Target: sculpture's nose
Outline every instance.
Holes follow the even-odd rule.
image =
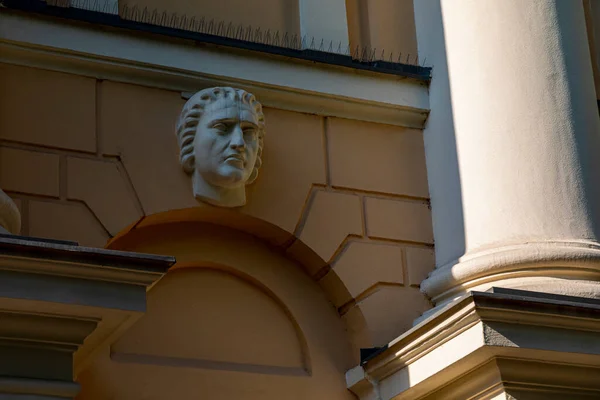
[[[240,126],[236,126],[233,131],[231,135],[230,146],[233,149],[240,150],[244,148],[245,148],[246,142],[245,144],[243,132]]]

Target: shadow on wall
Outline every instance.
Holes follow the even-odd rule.
[[[586,207],[592,214],[592,221],[600,222],[600,209],[596,205],[600,199],[600,186],[596,180],[597,175],[596,171],[600,171],[600,157],[597,156],[597,152],[600,147],[600,135],[576,135],[576,141],[577,153],[582,154],[583,164],[581,168],[586,183],[583,188],[585,192],[584,199],[587,203]],[[572,54],[565,58],[567,70],[578,70],[577,62],[589,54],[592,59],[592,69],[595,81],[600,79],[597,75],[596,69],[595,54],[591,52],[590,45],[595,42],[593,37],[586,42],[575,41],[562,31],[561,41],[572,44],[569,48]],[[586,104],[581,103],[589,98],[584,93],[590,89],[577,75],[569,75],[571,80],[576,80],[570,84],[577,93],[571,97],[572,111],[586,109]],[[559,9],[557,15],[561,25],[579,24],[578,19],[572,19],[575,14],[568,12],[563,12]],[[598,13],[600,8],[598,2],[591,2],[586,5],[593,7],[584,7],[584,14],[586,19],[593,18],[593,12]],[[580,114],[588,118],[582,124],[587,127],[595,126],[593,119],[598,118],[598,114],[594,113]],[[596,238],[600,237],[600,223],[595,223],[594,228],[594,234]],[[571,4],[558,3],[558,7],[569,7]],[[598,26],[600,21],[597,19],[593,22]],[[598,92],[594,96],[598,98]]]
[[[436,267],[443,266],[454,261],[465,253],[466,245],[461,178],[457,155],[458,151],[456,141],[445,42],[445,37],[440,0],[428,0],[414,2],[415,16],[420,59],[426,57],[433,66],[433,77],[430,87],[430,113],[424,131],[424,139],[428,179],[431,202],[434,237],[444,239],[435,243],[435,251]]]

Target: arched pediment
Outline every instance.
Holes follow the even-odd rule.
[[[239,273],[213,267],[201,267],[185,266],[171,272],[148,293],[148,314],[139,321],[122,337],[111,346],[111,358],[116,361],[179,367],[253,372],[280,375],[308,375],[310,370],[306,345],[303,335],[290,313],[278,299],[264,287]]]
[[[350,399],[351,395],[345,388],[344,373],[355,362],[349,336],[342,320],[319,286],[300,265],[271,243],[248,233],[210,223],[187,220],[135,226],[111,243],[111,248],[146,253],[171,254],[178,260],[167,275],[149,290],[147,311],[129,330],[115,340],[79,371],[77,379],[83,388],[80,398],[85,400],[116,399],[138,400],[195,399],[199,397],[215,399],[302,399],[313,398]]]

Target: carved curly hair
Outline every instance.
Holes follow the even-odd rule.
[[[243,90],[229,87],[215,87],[201,90],[192,96],[185,104],[177,122],[176,133],[180,148],[180,162],[185,172],[189,174],[193,172],[195,163],[194,148],[194,142],[197,126],[206,106],[211,103],[219,99],[226,98],[239,101],[247,105],[256,113],[258,121],[258,150],[256,162],[252,172],[246,184],[249,184],[255,181],[258,175],[258,171],[262,163],[263,140],[265,131],[264,128],[265,123],[261,105],[254,95]]]

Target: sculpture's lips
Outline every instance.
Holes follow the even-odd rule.
[[[231,154],[233,155],[229,155],[224,158],[224,161],[235,161],[245,163],[245,159],[242,155],[236,154]]]

